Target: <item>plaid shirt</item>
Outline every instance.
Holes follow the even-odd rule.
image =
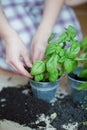
[[[42,17],[44,5],[44,0],[1,0],[2,6],[5,14],[8,20],[8,21],[12,27],[19,35],[23,41],[27,48],[29,48],[30,44],[35,33],[38,27]],[[65,5],[64,5],[57,20],[53,29],[53,32],[55,32],[59,35],[65,30],[63,29],[69,25],[70,25],[74,26],[76,29],[78,34],[77,38],[80,42],[82,38],[82,35],[79,23],[73,10],[69,7]],[[4,43],[2,39],[0,39],[0,67],[2,67],[6,69],[11,69],[5,62],[5,48]]]

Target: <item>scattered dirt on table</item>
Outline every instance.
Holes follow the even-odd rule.
[[[28,89],[22,87],[18,88],[14,87],[9,87],[7,88],[3,88],[3,89],[0,93],[0,119],[6,119],[17,122],[21,124],[24,124],[29,126],[31,122],[33,122],[37,120],[37,115],[43,114],[41,113],[47,114],[48,110],[49,110],[51,105],[41,100],[39,100],[33,97],[28,91]]]
[[[29,85],[28,87],[18,87],[20,88],[15,87],[11,87],[3,88],[3,89],[0,93],[0,120],[2,119],[6,119],[17,122],[18,123],[24,125],[32,127],[30,128],[35,128],[35,130],[39,130],[39,126],[45,127],[46,126],[46,122],[45,121],[41,121],[36,124],[37,123],[33,124],[38,120],[39,115],[40,117],[42,113],[43,114],[47,117],[48,116],[50,120],[50,116],[52,113],[56,113],[57,115],[57,117],[53,120],[50,121],[52,126],[58,130],[67,130],[62,127],[65,124],[73,123],[77,122],[78,124],[78,128],[72,130],[87,130],[87,124],[83,125],[84,123],[82,122],[87,122],[87,104],[79,104],[72,101],[71,96],[67,96],[63,99],[57,99],[53,106],[50,104],[38,99],[34,98],[30,90],[30,89]],[[44,130],[46,129],[41,129]],[[69,130],[71,129],[67,129]]]

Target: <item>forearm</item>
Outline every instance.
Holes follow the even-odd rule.
[[[49,29],[49,34],[51,32],[54,25],[59,14],[62,7],[64,3],[64,0],[50,0],[52,1],[48,0],[45,0],[45,4],[44,9],[42,20],[40,26],[45,27]]]
[[[65,0],[65,4],[66,4],[70,6],[75,6],[86,3],[87,1],[87,0]]]
[[[4,13],[3,13],[1,5],[0,6],[0,37],[4,38],[4,39],[11,34],[12,29],[11,28],[9,24],[8,23],[8,22],[5,17]]]

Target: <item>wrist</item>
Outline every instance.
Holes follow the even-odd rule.
[[[1,37],[5,40],[9,38],[10,37],[11,38],[14,34],[15,31],[9,26],[5,26],[7,27],[3,28],[2,32],[0,34]]]
[[[51,25],[50,27],[50,25],[46,23],[42,23],[42,21],[38,28],[37,32],[41,35],[48,39],[52,32],[52,28],[53,29]]]

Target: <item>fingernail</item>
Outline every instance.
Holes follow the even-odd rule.
[[[32,67],[32,64],[31,63],[27,63],[27,65],[28,67]]]
[[[30,62],[30,67],[32,67],[32,64]]]

